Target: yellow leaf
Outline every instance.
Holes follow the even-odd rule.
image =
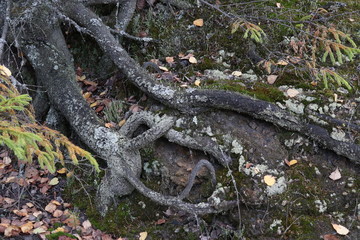
[[[264,182],[269,186],[271,186],[275,184],[276,180],[274,176],[270,175],[266,175],[265,177],[264,175]]]
[[[4,76],[9,77],[12,75],[11,71],[6,67],[4,65],[0,65],[0,74]]]
[[[193,21],[193,23],[195,26],[202,27],[204,23],[203,20],[204,19],[197,19]]]
[[[193,64],[196,64],[197,63],[197,59],[195,57],[191,56],[189,59],[189,62]]]
[[[86,100],[87,99],[93,94],[91,92],[87,92],[83,94],[83,96]]]
[[[146,232],[141,232],[140,235],[139,240],[145,240],[147,237],[148,233]]]
[[[195,84],[193,85],[200,86],[201,81],[200,80],[197,80],[193,83]]]
[[[121,120],[118,124],[118,126],[122,127],[126,122],[126,119]]]
[[[56,178],[51,179],[51,182],[50,180],[49,185],[57,185],[59,183],[59,179],[55,177]]]
[[[163,71],[168,72],[169,71],[166,67],[160,66],[159,65],[159,69],[161,69]]]
[[[54,233],[61,232],[65,232],[65,228],[62,227],[58,227],[58,228],[51,232]]]
[[[66,173],[66,168],[62,168],[58,170],[57,173],[62,174]]]
[[[66,176],[67,177],[69,178],[73,176],[74,175],[74,171],[71,171],[67,173]]]
[[[34,226],[32,222],[28,222],[20,226],[21,232],[25,233],[29,233],[30,230],[33,229]]]
[[[90,105],[91,108],[96,106],[99,105],[100,102],[98,101],[95,102]]]
[[[336,224],[332,224],[332,225],[336,232],[340,235],[347,235],[349,232],[349,230],[345,227],[341,225]]]
[[[290,166],[289,167],[298,163],[298,161],[296,160],[292,160],[288,161],[286,158],[284,161],[286,165]]]

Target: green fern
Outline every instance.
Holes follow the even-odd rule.
[[[12,85],[6,75],[0,75],[0,115],[1,119],[0,124],[0,145],[4,145],[11,150],[18,159],[27,162],[31,162],[36,158],[41,168],[46,168],[53,174],[56,170],[56,163],[59,162],[64,166],[65,165],[63,151],[66,150],[74,164],[78,164],[77,156],[85,158],[99,171],[98,163],[90,153],[82,149],[70,142],[68,138],[56,131],[36,123],[32,107],[30,104],[31,98],[28,94],[20,95]]]

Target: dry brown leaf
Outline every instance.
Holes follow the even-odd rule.
[[[46,211],[52,213],[56,210],[57,206],[55,204],[51,203],[49,203],[45,208]]]
[[[269,186],[271,186],[275,184],[276,180],[276,178],[274,176],[270,175],[265,175],[264,178],[264,182]]]
[[[166,57],[165,59],[167,63],[171,64],[174,63],[174,57]]]
[[[58,209],[54,211],[53,216],[57,218],[63,215],[63,211],[62,210],[58,210]]]
[[[30,233],[28,232],[34,228],[34,224],[32,222],[28,222],[20,226],[21,232],[26,233]]]
[[[115,128],[116,126],[116,124],[112,122],[108,122],[110,123],[105,123],[105,127],[108,128]]]
[[[298,95],[299,93],[299,91],[295,89],[291,89],[291,88],[287,90],[287,95],[291,98],[292,98]]]
[[[27,206],[31,208],[34,207],[34,204],[30,202],[29,202],[25,204],[27,205]]]
[[[72,213],[70,213],[69,217],[65,220],[62,222],[64,223],[68,225],[68,226],[74,228],[72,227],[76,227],[80,225],[80,221],[76,215]]]
[[[23,217],[28,216],[28,213],[26,209],[23,209],[19,210],[15,209],[14,211],[13,209],[13,213],[19,216]]]
[[[341,225],[336,224],[332,224],[332,225],[336,232],[340,235],[347,235],[349,232],[349,230],[345,227]]]
[[[193,23],[195,26],[202,27],[204,23],[203,19],[197,19],[193,21]]]
[[[325,234],[327,235],[323,235],[323,239],[326,240],[340,240],[338,237],[332,234]]]
[[[164,224],[166,221],[165,219],[158,219],[155,224],[158,225]]]
[[[270,84],[274,84],[276,80],[278,77],[278,75],[268,75],[267,80],[268,83]]]
[[[96,83],[92,81],[87,80],[83,80],[82,82],[87,85],[93,86],[97,86],[97,83]]]
[[[340,172],[338,168],[336,168],[336,170],[332,172],[329,176],[329,178],[335,181],[341,179],[341,177],[342,177]]]
[[[7,227],[4,232],[4,236],[9,237],[15,236],[19,235],[21,229],[17,226],[16,226],[11,225]]]

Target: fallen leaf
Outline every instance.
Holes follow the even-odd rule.
[[[76,215],[72,213],[71,213],[69,217],[65,220],[62,222],[64,223],[68,225],[68,226],[73,228],[78,226],[80,225],[80,221]]]
[[[52,179],[51,179],[49,183],[49,185],[53,186],[58,184],[59,183],[59,179],[56,177]]]
[[[87,92],[83,94],[84,99],[88,99],[92,94],[91,92]]]
[[[294,165],[298,163],[298,161],[294,159],[295,160],[291,160],[289,161],[285,159],[285,163],[289,166],[290,166]]]
[[[9,165],[12,161],[10,157],[7,156],[3,158],[3,162],[5,165]]]
[[[47,229],[46,228],[45,226],[40,226],[42,227],[39,227],[33,230],[33,234],[38,234],[45,233]]]
[[[335,181],[341,179],[341,174],[338,168],[336,168],[336,170],[332,172],[329,176],[329,178]]]
[[[77,81],[84,81],[86,78],[86,76],[84,75],[81,76],[77,75],[76,77]]]
[[[28,211],[27,213],[26,209],[23,209],[19,210],[15,209],[14,211],[13,209],[13,213],[19,216],[23,217],[28,216]]]
[[[61,232],[65,232],[66,230],[66,229],[62,227],[60,227],[56,228],[53,232],[52,230],[52,233]]]
[[[4,65],[0,65],[0,74],[4,76],[9,77],[12,75],[11,71],[6,67]]]
[[[45,208],[46,211],[52,213],[56,210],[57,206],[55,204],[51,203],[49,203]]]
[[[166,221],[165,219],[158,219],[155,224],[158,225],[164,224]]]
[[[291,98],[297,96],[299,93],[299,91],[295,89],[291,89],[291,88],[287,90],[287,95]]]
[[[323,239],[326,240],[340,240],[338,237],[332,234],[325,234],[327,235],[323,235]]]
[[[197,63],[197,59],[196,58],[192,56],[192,57],[189,58],[189,62],[193,64],[196,64]]]
[[[21,232],[25,233],[29,233],[29,231],[33,229],[34,226],[32,222],[28,222],[20,226]]]
[[[87,85],[96,86],[97,86],[97,83],[96,83],[92,81],[87,80],[83,80],[83,83]]]
[[[53,216],[57,218],[63,215],[63,211],[62,210],[58,210],[58,209],[54,211]]]
[[[336,232],[340,235],[347,235],[349,232],[349,230],[345,227],[341,225],[336,224],[332,224],[332,225]]]
[[[250,163],[246,163],[245,166],[246,169],[248,169],[254,164]]]
[[[167,63],[171,64],[174,63],[174,57],[166,57],[165,59]]]
[[[57,173],[61,174],[65,174],[66,172],[66,168],[62,168],[58,170]]]
[[[105,123],[105,127],[108,128],[115,128],[116,127],[115,123],[111,122],[107,123]]]
[[[278,76],[279,75],[268,75],[267,80],[268,83],[270,84],[274,84],[274,83],[276,80]]]
[[[201,82],[200,80],[196,80],[194,83],[194,85],[199,87]]]
[[[350,23],[351,22],[354,22],[356,20],[352,18],[349,18]]]
[[[17,226],[15,226],[11,225],[7,227],[4,232],[4,236],[9,237],[15,236],[19,235],[20,231],[20,228]]]
[[[91,227],[92,226],[89,220],[87,220],[83,222],[82,225],[84,228],[85,229],[87,229]]]
[[[126,119],[121,120],[118,124],[118,126],[122,127],[126,122]]]
[[[242,75],[242,72],[240,71],[233,71],[231,75],[238,77]]]
[[[288,62],[284,60],[280,60],[275,64],[284,66],[288,65]]]
[[[277,8],[281,8],[281,3],[277,2],[276,4]]]
[[[165,72],[168,72],[169,71],[168,68],[161,66],[159,66],[159,69]]]
[[[147,237],[148,233],[146,232],[141,232],[140,235],[139,240],[145,240]]]
[[[275,184],[276,180],[276,178],[274,176],[270,175],[265,175],[264,178],[264,182],[269,186],[271,186]]]
[[[197,19],[193,21],[193,23],[195,26],[202,27],[204,23],[203,19]]]

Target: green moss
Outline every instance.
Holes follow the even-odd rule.
[[[68,233],[62,232],[58,232],[54,233],[51,234],[47,235],[46,234],[46,239],[51,240],[58,240],[60,236],[65,236],[72,239],[78,239],[73,235]]]
[[[270,102],[274,102],[284,100],[285,98],[284,94],[277,88],[260,82],[255,84],[251,89],[246,87],[242,85],[240,81],[234,81],[222,80],[224,81],[211,82],[211,80],[209,84],[209,80],[204,86],[205,88],[214,89],[218,89],[232,91],[242,93],[258,99]]]

